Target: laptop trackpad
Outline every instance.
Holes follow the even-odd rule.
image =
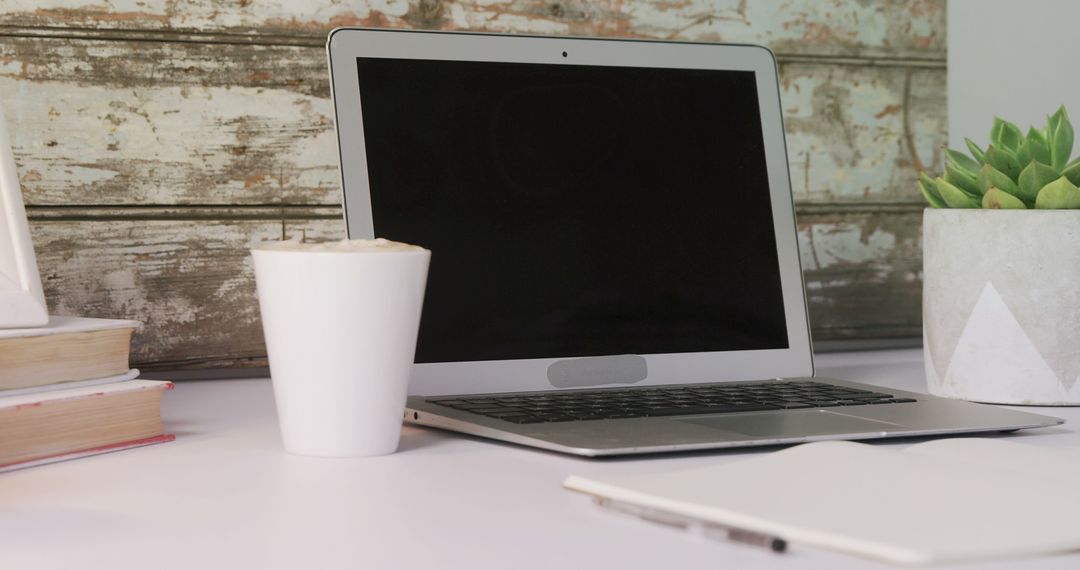
[[[892,427],[905,427],[898,424],[821,410],[814,411],[752,414],[723,417],[705,417],[696,419],[678,420],[697,425],[719,429],[751,436],[801,436],[879,432]]]

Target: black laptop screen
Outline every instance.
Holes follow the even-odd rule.
[[[786,348],[788,344],[755,78],[753,72],[359,58],[357,62],[375,235],[429,247],[432,255],[416,357],[419,363],[634,354],[680,353]]]

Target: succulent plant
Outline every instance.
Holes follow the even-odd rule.
[[[945,149],[945,170],[942,176],[933,178],[921,171],[919,184],[924,196],[931,206],[937,208],[1033,209],[1080,209],[1080,158],[1070,161],[1074,139],[1074,132],[1064,106],[1047,118],[1047,126],[1043,129],[1029,128],[1026,137],[1017,126],[996,117],[990,135],[990,145],[984,150],[969,139],[964,139],[970,155],[951,149]]]

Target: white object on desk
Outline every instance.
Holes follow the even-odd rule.
[[[30,235],[6,123],[0,107],[0,328],[30,327],[43,326],[48,322],[48,314]]]
[[[555,454],[428,429],[405,427],[399,453],[379,458],[317,459],[288,455],[281,450],[269,380],[182,382],[162,401],[165,429],[178,435],[175,442],[5,474],[0,479],[0,567],[39,570],[97,569],[124,570],[190,570],[194,568],[258,568],[262,570],[399,568],[493,570],[607,569],[632,570],[885,570],[889,565],[796,544],[784,555],[735,544],[694,538],[681,532],[606,513],[559,486],[570,473],[594,477],[707,466],[761,455],[769,451],[734,451],[597,461]],[[815,359],[820,374],[845,379],[858,379],[887,388],[924,391],[921,350],[825,354]],[[1020,433],[1007,439],[1051,448],[1080,449],[1080,407],[1052,410],[1069,421],[1066,425]],[[1074,570],[1080,566],[1080,554],[980,564],[978,570]],[[874,445],[901,450],[911,442],[897,440]]]
[[[739,462],[678,471],[593,478],[571,477],[564,483],[567,488],[621,504],[694,520],[901,564],[923,564],[1051,554],[1080,549],[1080,526],[1073,524],[1080,509],[1080,489],[1075,482],[1080,473],[1080,457],[1073,454],[995,439],[955,438],[925,442],[900,451],[854,442],[834,441],[805,444]]]
[[[346,240],[327,244],[278,242],[253,249],[258,295],[284,448],[294,454],[332,457],[371,456],[393,453],[398,446],[431,252],[420,247],[382,240]]]

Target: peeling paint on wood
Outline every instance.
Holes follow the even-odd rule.
[[[22,38],[0,41],[0,97],[5,105],[28,206],[83,204],[340,204],[336,146],[324,51],[314,48],[105,41]],[[937,166],[945,135],[944,70],[870,66],[837,66],[824,63],[789,63],[781,66],[781,90],[795,197],[801,201],[921,201],[916,185],[916,165]]]
[[[134,341],[133,363],[144,368],[192,368],[226,366],[262,366],[264,352],[249,248],[261,242],[302,236],[317,240],[344,238],[344,224],[340,219],[311,220],[194,220],[31,221],[31,227],[47,299],[52,313],[139,319],[146,325]],[[921,263],[919,257],[921,212],[812,214],[799,217],[799,233],[814,339],[889,338],[919,334],[920,324]],[[882,292],[888,293],[888,303],[882,303]]]
[[[133,340],[132,364],[137,367],[165,361],[180,367],[188,358],[196,362],[256,360],[265,355],[249,248],[259,243],[306,234],[313,238],[339,239],[345,235],[342,220],[278,221],[139,221],[31,221],[31,229],[50,313],[96,317],[131,318],[144,322],[144,328]]]
[[[310,206],[290,204],[272,206],[147,206],[143,207],[129,206],[78,206],[34,207],[27,212],[30,221],[108,221],[141,220],[280,220],[297,221],[320,220],[343,220],[343,213],[340,206]]]
[[[230,32],[244,34],[303,34],[324,35],[330,29],[341,26],[416,28],[588,36],[608,36],[767,44],[780,53],[936,58],[944,54],[945,0],[888,1],[830,0],[689,0],[660,2],[647,0],[373,0],[349,2],[334,0],[255,1],[203,0],[177,2],[170,0],[9,0],[0,5],[0,18],[6,26]]]
[[[332,0],[256,1],[204,0],[8,0],[0,4],[0,97],[6,110],[46,293],[54,313],[142,319],[147,325],[134,341],[133,362],[143,368],[205,368],[266,365],[248,248],[259,241],[303,234],[314,239],[343,238],[336,151],[323,42],[328,29],[341,25],[759,43],[769,45],[781,60],[781,90],[812,327],[815,340],[916,337],[920,334],[920,196],[914,182],[918,168],[940,169],[940,146],[945,143],[945,0],[684,0],[669,2],[638,0],[375,0],[351,2]]]
[[[921,333],[921,301],[922,279],[921,244],[921,210],[907,212],[845,212],[800,215],[798,221],[800,250],[813,335],[816,340],[918,337]]]
[[[793,190],[796,200],[803,202],[865,201],[869,200],[923,202],[917,183],[919,169],[941,172],[941,149],[946,143],[946,74],[944,69],[891,68],[868,66],[839,68],[825,63],[815,64],[787,64],[781,66],[781,94]]]
[[[82,41],[58,42],[38,38],[0,41],[0,94],[5,106],[27,205],[110,204],[194,204],[283,203],[340,204],[336,146],[324,54],[315,48]]]

